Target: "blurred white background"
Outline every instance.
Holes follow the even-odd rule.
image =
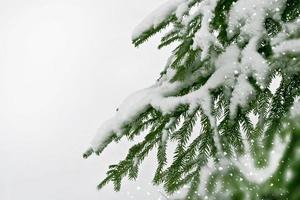
[[[137,49],[131,45],[131,33],[134,27],[150,12],[160,4],[161,0],[112,0],[106,1],[91,0],[0,0],[0,162],[0,200],[114,200],[125,199],[148,200],[159,199],[160,194],[154,186],[149,185],[153,172],[154,160],[148,159],[143,166],[141,176],[137,182],[125,181],[121,192],[115,194],[111,185],[98,192],[95,186],[104,178],[108,165],[116,162],[125,156],[129,144],[111,145],[100,158],[93,155],[89,160],[82,160],[82,154],[86,149],[100,124],[114,114],[115,110],[122,100],[131,93],[154,83],[165,63],[169,50],[158,51],[156,47],[158,39],[152,39],[145,45]]]

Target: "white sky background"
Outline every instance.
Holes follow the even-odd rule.
[[[107,1],[99,0],[0,0],[0,187],[0,200],[97,200],[142,199],[149,200],[158,199],[159,194],[153,186],[148,185],[150,179],[142,177],[136,182],[124,182],[121,193],[115,193],[112,189],[111,185],[100,191],[96,191],[96,185],[104,178],[108,165],[114,163],[125,156],[128,144],[110,146],[100,158],[93,156],[87,160],[82,160],[82,154],[86,149],[100,124],[111,116],[123,99],[131,93],[154,83],[164,65],[168,55],[168,50],[160,51],[156,50],[157,40],[153,39],[140,48],[136,49],[131,45],[131,33],[134,27],[150,12],[160,4],[162,0],[111,0]],[[153,175],[150,167],[157,164],[150,160],[143,167],[141,174]]]

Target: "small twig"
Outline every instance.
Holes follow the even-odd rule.
[[[83,154],[83,158],[87,159],[94,151],[92,148],[90,148]]]

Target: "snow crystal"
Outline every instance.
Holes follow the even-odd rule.
[[[166,17],[167,17],[176,11],[178,7],[182,4],[185,4],[187,0],[169,0],[162,5],[156,10],[154,11],[147,17],[134,29],[132,37],[133,40],[137,38],[145,32],[153,27],[154,28],[156,27],[166,19]]]

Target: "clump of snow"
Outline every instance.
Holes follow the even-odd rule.
[[[176,11],[178,7],[184,6],[188,0],[169,0],[162,5],[156,10],[154,11],[147,17],[134,29],[132,37],[133,40],[137,38],[145,32],[153,27],[154,28],[156,27],[165,20],[165,19]],[[179,12],[178,10],[178,14],[182,14]],[[181,11],[182,7],[180,10]]]
[[[238,0],[232,7],[229,13],[228,29],[228,33],[231,38],[239,29],[241,36],[255,37],[259,37],[265,33],[264,22],[268,14],[272,13],[275,17],[280,13],[275,13],[283,7],[285,0],[251,0],[253,1],[245,0]]]
[[[189,13],[185,18],[183,18],[181,23],[185,26],[186,26],[194,19],[201,14],[201,9],[199,8],[201,8],[199,4],[196,4],[194,7],[190,8]]]
[[[253,96],[255,92],[254,88],[251,85],[248,80],[248,76],[253,76],[258,84],[263,88],[265,85],[265,78],[269,70],[269,67],[266,60],[258,53],[256,47],[258,39],[254,36],[249,42],[243,50],[241,50],[241,54],[239,66],[236,70],[236,76],[238,76],[236,84],[234,85],[231,99],[230,104],[230,113],[232,117],[235,116],[237,107],[239,106],[244,107],[249,101],[251,96]]]
[[[292,107],[290,113],[291,111],[291,117],[293,118],[297,118],[297,120],[300,116],[300,98],[298,97],[295,101]]]
[[[181,4],[177,7],[176,12],[176,16],[178,20],[182,20],[183,17],[186,12],[188,12],[189,7],[188,2],[185,2]]]
[[[282,27],[283,30],[279,33],[278,32],[277,36],[271,39],[271,43],[273,51],[276,57],[277,56],[287,53],[296,53],[300,51],[300,39],[289,39],[290,36],[300,31],[300,18],[299,18],[295,20],[295,21],[283,24]]]
[[[292,33],[300,29],[300,17],[298,17],[298,18],[291,22],[289,22],[285,24],[286,28],[287,31]]]
[[[218,0],[203,0],[205,1],[201,1],[198,7],[198,12],[202,14],[202,18],[201,25],[200,29],[195,33],[193,48],[195,49],[200,48],[202,51],[201,55],[201,59],[204,60],[208,55],[209,49],[212,44],[216,44],[216,45],[220,46],[220,43],[219,43],[215,34],[213,34],[209,27],[209,25],[212,20],[214,16],[214,11],[217,4]]]
[[[240,75],[238,78],[237,82],[232,93],[230,108],[230,112],[231,116],[234,116],[236,113],[236,108],[239,106],[243,107],[249,102],[249,98],[253,95],[254,91],[253,87],[251,85],[248,81],[246,76],[244,75]]]
[[[244,49],[242,53],[242,60],[243,70],[245,70],[245,73],[252,74],[256,80],[259,85],[263,87],[265,84],[264,80],[269,70],[269,67],[266,60],[262,57],[262,55],[257,52],[257,45],[258,39],[259,38],[256,37],[252,38]]]
[[[167,80],[171,78],[174,74],[174,70],[168,68],[168,70],[164,77],[158,82],[153,86],[142,90],[135,93],[131,95],[120,105],[116,114],[109,120],[102,124],[102,125],[98,130],[96,135],[92,142],[92,147],[95,152],[102,147],[103,143],[110,137],[115,134],[122,134],[122,129],[125,124],[131,121],[141,113],[151,106],[153,101],[159,101],[165,96],[176,91],[181,85],[180,83],[176,83],[170,84]]]
[[[277,45],[273,47],[273,52],[278,55],[278,54],[291,53],[295,53],[300,52],[300,39],[290,39],[292,40],[288,40],[284,41]]]
[[[300,18],[299,18],[295,20],[295,21],[282,24],[282,31],[275,36],[277,37],[271,38],[271,44],[273,47],[280,44],[281,43],[286,40],[288,40],[289,36],[295,33],[300,30]]]

